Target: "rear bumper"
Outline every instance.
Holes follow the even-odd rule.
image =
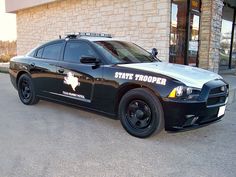
[[[195,127],[214,122],[220,119],[224,116],[224,112],[228,98],[228,90],[229,86],[225,81],[220,79],[221,80],[214,80],[209,82],[204,85],[199,96],[196,100],[192,101],[188,100],[179,100],[181,101],[165,98],[162,103],[164,111],[165,117],[165,129],[169,131],[187,129],[185,128]]]

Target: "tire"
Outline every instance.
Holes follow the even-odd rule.
[[[142,88],[138,88],[129,91],[123,96],[120,102],[118,115],[120,119],[122,125],[127,132],[135,137],[144,138],[148,137],[155,133],[158,133],[163,129],[164,125],[164,115],[162,106],[156,95],[155,95],[150,91],[146,89]]]
[[[26,105],[33,105],[38,103],[39,102],[39,98],[36,95],[36,94],[33,83],[31,78],[28,74],[25,74],[21,75],[18,81],[18,86],[17,84],[19,99],[20,97],[21,102]]]

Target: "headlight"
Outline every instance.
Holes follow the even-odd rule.
[[[193,93],[193,88],[184,86],[179,86],[175,88],[171,91],[171,92],[168,97],[171,98],[177,98],[182,97],[186,98]]]

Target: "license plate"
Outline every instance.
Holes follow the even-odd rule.
[[[222,106],[219,108],[218,117],[219,117],[225,114],[225,112],[226,106]]]

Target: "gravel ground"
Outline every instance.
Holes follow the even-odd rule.
[[[36,106],[25,106],[20,102],[7,74],[0,74],[0,166],[0,177],[7,177],[94,177],[152,177],[236,177],[236,171],[235,165],[236,157],[236,102],[227,107],[226,115],[221,121],[199,129],[178,133],[168,133],[163,131],[159,134],[147,139],[138,139],[127,134],[118,121],[103,116],[62,105],[44,101],[40,101]]]

